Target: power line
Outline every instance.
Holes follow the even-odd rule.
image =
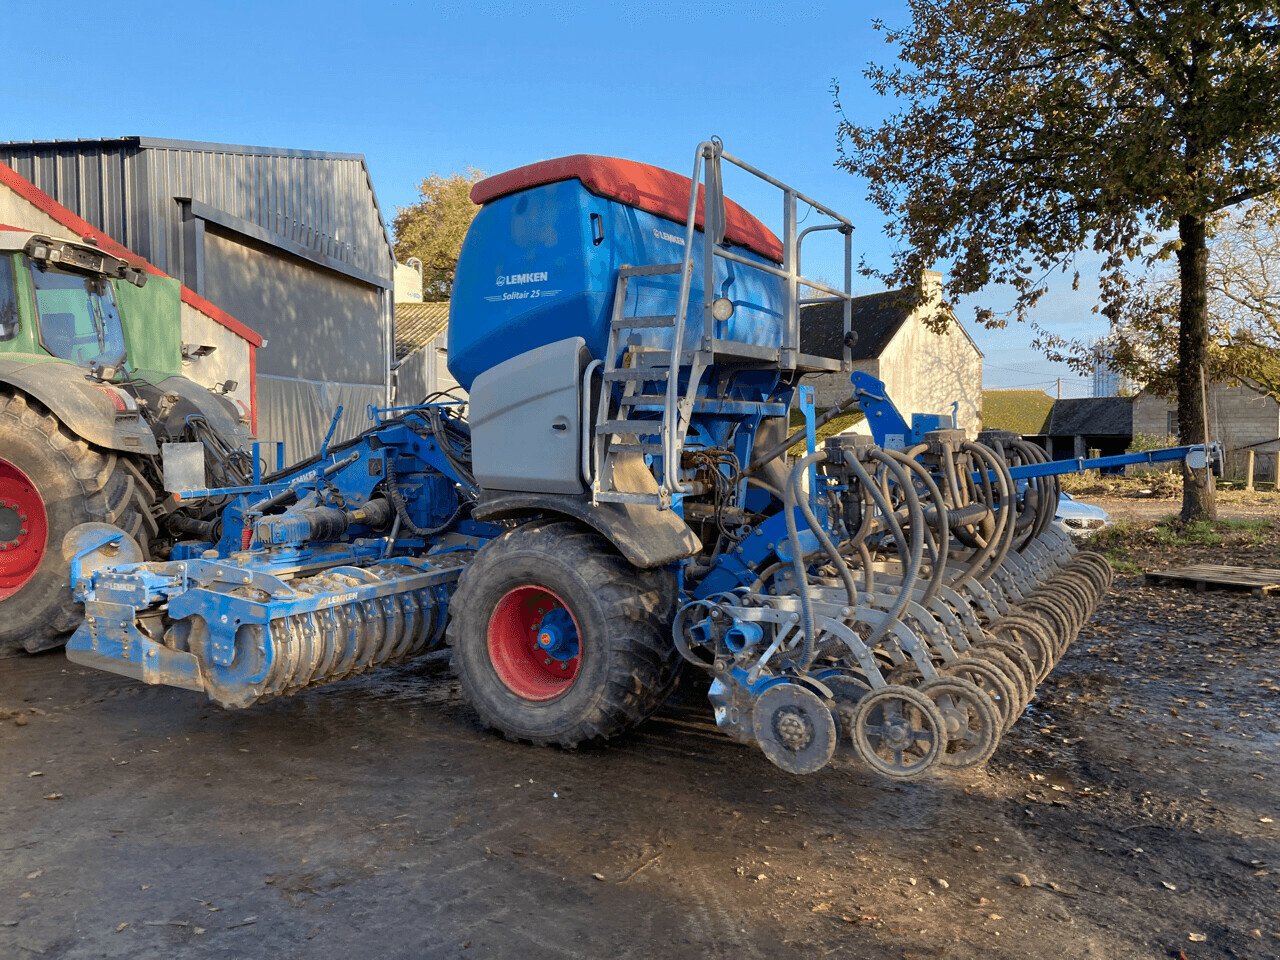
[[[1092,384],[1091,380],[1087,378],[1055,377],[1046,378],[1046,379],[1014,384],[1003,384],[998,386],[994,385],[987,387],[987,389],[1011,389],[1061,383],[1066,384],[1072,383],[1077,384]]]

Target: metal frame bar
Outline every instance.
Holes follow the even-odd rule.
[[[852,222],[809,196],[724,150],[719,140],[709,140],[699,144],[695,158],[686,237],[686,274],[690,265],[697,201],[700,185],[704,193],[704,326],[703,349],[709,349],[714,336],[714,320],[711,314],[714,286],[714,259],[718,257],[776,276],[784,281],[786,302],[780,361],[784,369],[794,369],[799,361],[801,304],[821,302],[840,302],[844,304],[841,370],[847,372],[852,364],[849,339],[852,317]],[[731,163],[781,191],[783,195],[783,262],[781,268],[758,262],[729,250],[724,246],[725,216],[721,160]],[[803,241],[813,233],[832,230],[844,235],[844,290],[839,290],[803,275],[801,261]],[[834,222],[817,224],[798,231],[797,206],[801,201]],[[824,299],[800,298],[800,287],[826,293]],[[698,177],[705,159],[705,184]],[[682,297],[687,298],[689,291],[682,289]]]
[[[681,373],[687,366],[690,378],[685,388],[692,393],[702,372],[714,363],[717,346],[725,342],[716,336],[716,321],[712,313],[715,289],[715,261],[718,257],[779,278],[785,285],[785,317],[780,350],[758,350],[761,362],[777,362],[783,370],[795,370],[800,360],[800,305],[809,303],[838,302],[844,304],[842,371],[851,369],[849,339],[852,311],[852,222],[802,192],[723,150],[722,144],[714,139],[701,142],[695,150],[684,237],[684,255],[680,264],[621,268],[615,294],[608,350],[611,359],[618,349],[616,324],[624,312],[626,287],[631,276],[679,272],[680,278],[663,398],[660,436],[663,465],[659,484],[661,500],[689,492],[679,478],[680,388]],[[747,257],[725,247],[726,219],[721,160],[729,162],[783,192],[783,261],[781,267]],[[845,236],[843,291],[801,274],[801,252],[804,239],[817,232],[834,230]],[[695,264],[693,255],[699,200],[703,201],[703,294],[701,334],[697,349],[685,352],[684,345]],[[833,221],[799,229],[796,209],[800,201]],[[605,446],[592,436],[595,473],[590,479],[593,490],[604,469]],[[601,392],[600,417],[606,416],[609,391]],[[801,288],[826,294],[819,298],[799,296]]]

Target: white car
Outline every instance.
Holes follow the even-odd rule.
[[[1062,492],[1054,521],[1071,536],[1075,538],[1084,538],[1111,525],[1112,521],[1108,513],[1100,507],[1077,500],[1068,493]]]

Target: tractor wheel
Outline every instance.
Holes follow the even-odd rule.
[[[462,575],[450,607],[449,643],[464,697],[486,725],[514,740],[571,747],[606,740],[640,724],[659,707],[671,690],[681,660],[670,635],[671,593],[661,575],[632,567],[603,537],[572,522],[517,527],[482,548]]]
[[[135,464],[117,454],[95,448],[72,434],[49,411],[21,395],[0,395],[0,657],[60,646],[81,619],[82,610],[72,599],[69,584],[69,557],[63,556],[62,540],[71,529],[90,520],[114,524],[132,535],[148,556],[148,545],[158,530],[150,508],[155,494]]]

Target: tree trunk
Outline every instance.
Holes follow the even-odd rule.
[[[1181,444],[1205,443],[1205,412],[1201,376],[1207,362],[1208,340],[1207,292],[1207,252],[1205,219],[1197,214],[1180,217],[1178,226],[1181,245],[1178,251],[1180,286],[1177,392],[1177,410]],[[1183,499],[1181,517],[1184,522],[1216,518],[1216,499],[1208,469],[1192,470],[1183,465]]]

